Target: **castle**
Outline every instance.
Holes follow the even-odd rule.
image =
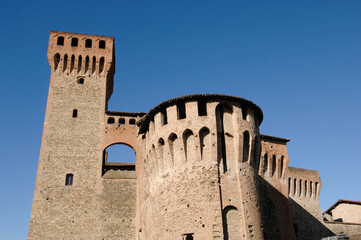
[[[361,219],[356,215],[347,223],[333,219],[332,211],[336,213],[341,201],[322,216],[318,199],[321,187],[321,181],[318,171],[290,167],[287,146],[288,139],[260,134],[259,127],[263,118],[261,109],[253,103],[240,97],[214,94],[191,95],[172,99],[159,104],[147,113],[116,112],[108,111],[107,104],[112,94],[115,59],[114,52],[114,39],[109,37],[50,31],[48,58],[51,70],[50,84],[28,238],[32,239],[163,240],[203,240],[280,239],[284,240],[301,239],[318,239],[343,233],[350,235],[361,234]],[[107,148],[115,144],[123,144],[131,147],[136,152],[136,164],[108,162]],[[354,211],[360,213],[361,202],[351,202]],[[346,213],[342,210],[337,217]]]

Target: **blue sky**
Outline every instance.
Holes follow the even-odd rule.
[[[111,36],[115,37],[116,70],[113,96],[109,103],[109,110],[118,111],[145,112],[166,99],[194,93],[219,93],[244,97],[254,102],[262,108],[265,117],[260,129],[262,133],[291,139],[288,145],[291,166],[318,170],[321,175],[322,185],[320,201],[323,211],[339,199],[361,200],[361,159],[359,154],[361,129],[361,1],[201,1],[66,1],[0,1],[0,105],[2,118],[0,124],[1,173],[0,178],[0,240],[26,239],[28,228],[49,83],[50,73],[46,55],[49,30]]]

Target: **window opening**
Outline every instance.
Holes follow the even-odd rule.
[[[168,123],[167,120],[167,114],[166,109],[163,109],[161,112],[161,121],[162,125],[166,125]]]
[[[71,46],[77,47],[78,45],[78,38],[72,38],[71,42]]]
[[[78,84],[84,84],[84,78],[79,78],[77,81]]]
[[[294,186],[293,193],[294,197],[296,194],[296,190],[297,186],[296,188],[297,184],[297,180],[295,177],[294,179],[293,188]]]
[[[66,178],[65,183],[66,186],[70,186],[73,185],[73,174],[66,174]]]
[[[83,56],[79,55],[78,60],[78,74],[81,70],[82,66],[82,57]]]
[[[189,234],[184,234],[182,235],[183,239],[181,240],[194,240],[194,234],[192,233],[187,233]]]
[[[307,180],[305,180],[304,191],[304,195],[306,198],[307,194]]]
[[[92,63],[92,73],[94,73],[96,69],[96,58],[97,57],[93,56]]]
[[[313,191],[312,187],[313,189],[313,183],[314,182],[310,181],[310,196],[311,198],[313,194],[312,190]]]
[[[283,177],[284,165],[284,157],[282,154],[281,159],[280,173],[280,177]]]
[[[135,119],[129,119],[129,125],[135,125],[136,121]]]
[[[242,109],[242,114],[243,120],[247,120],[247,116],[248,114],[247,109],[248,108],[244,107]]]
[[[114,124],[115,123],[115,119],[113,117],[109,117],[107,123],[110,124]]]
[[[123,118],[119,118],[118,123],[118,125],[125,125],[125,119]]]
[[[291,190],[291,178],[289,178],[288,181],[288,193],[290,196]]]
[[[67,68],[68,56],[69,55],[65,54],[64,57],[63,72],[65,72]]]
[[[264,159],[263,174],[265,174],[268,168],[268,154],[266,153],[265,152]]]
[[[86,73],[88,71],[89,67],[89,63],[90,59],[89,61],[89,56],[86,56],[85,63],[85,68],[84,73]]]
[[[100,58],[99,67],[99,73],[103,73],[102,72],[104,68],[104,64],[105,60],[104,62],[104,57],[102,57]]]
[[[60,60],[60,54],[58,53],[54,55],[54,69],[55,71],[58,67]]]
[[[59,45],[63,46],[64,44],[64,37],[60,36],[57,38],[57,45]]]
[[[249,157],[249,145],[250,145],[249,143],[250,139],[249,132],[247,131],[245,131],[243,135],[243,157],[242,162],[247,162]]]
[[[75,56],[73,55],[72,54],[71,59],[70,72],[72,72],[74,68]]]
[[[78,113],[77,109],[74,109],[73,112],[72,116],[73,118],[77,118],[78,114]]]
[[[92,40],[90,39],[86,39],[85,43],[85,47],[87,48],[91,48],[92,46]]]
[[[276,155],[273,155],[272,158],[272,175],[273,177],[276,171],[277,166]]]
[[[207,106],[206,101],[203,100],[199,100],[198,103],[198,115],[201,116],[207,116]]]
[[[105,49],[105,46],[106,44],[104,40],[100,40],[99,43],[99,48],[101,49]]]
[[[180,102],[182,103],[178,103],[177,106],[177,119],[180,120],[178,119],[182,119],[186,118],[186,111],[185,102]]]
[[[299,197],[301,197],[302,191],[302,181],[300,178],[299,183]]]
[[[104,151],[106,156],[104,160],[105,160],[105,163],[135,163],[135,151],[129,146],[125,144],[113,144],[105,149]]]

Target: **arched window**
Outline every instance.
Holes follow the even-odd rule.
[[[78,84],[84,84],[84,78],[79,78],[77,81]]]
[[[162,174],[165,168],[164,157],[164,147],[165,143],[163,138],[160,138],[158,141],[158,149],[159,165],[158,163],[160,173]]]
[[[200,143],[201,156],[201,160],[212,160],[210,159],[211,155],[211,141],[210,132],[208,128],[202,128],[199,133]]]
[[[94,73],[96,69],[96,58],[97,57],[93,56],[92,63],[92,73]]]
[[[86,56],[85,63],[85,68],[84,73],[86,73],[88,71],[89,67],[89,63],[90,61],[89,56]]]
[[[104,64],[105,60],[104,62],[104,57],[102,57],[100,58],[99,67],[99,73],[102,73],[104,68]]]
[[[70,72],[72,72],[74,70],[75,56],[73,55],[72,54],[71,59]]]
[[[100,40],[99,43],[99,48],[101,49],[105,49],[106,44],[104,40]]]
[[[118,123],[118,125],[125,125],[125,118],[119,118]]]
[[[192,131],[188,129],[183,134],[184,147],[185,157],[186,161],[190,161],[192,156],[194,158],[195,148],[194,150],[195,146],[194,136]],[[194,161],[196,159],[191,159]]]
[[[82,66],[82,57],[83,56],[79,55],[78,60],[78,74],[81,70]]]
[[[66,53],[64,56],[63,68],[63,72],[65,72],[67,68],[68,56]]]
[[[302,181],[300,178],[299,183],[299,194],[298,194],[300,198],[302,194]]]
[[[247,162],[249,158],[249,146],[250,136],[248,131],[245,131],[243,134],[243,151],[242,151],[243,153],[242,162]]]
[[[268,155],[269,154],[265,153],[264,158],[263,173],[264,174],[267,172],[268,168]]]
[[[273,155],[272,158],[272,177],[273,177],[276,171],[277,167],[277,160],[276,155]]]
[[[91,48],[92,46],[92,40],[90,39],[86,39],[85,43],[85,47],[87,48]]]
[[[174,164],[175,156],[174,150],[176,146],[177,138],[178,140],[176,133],[175,135],[174,133],[170,135],[168,139],[169,148],[171,156],[172,162],[171,161],[171,166],[175,165]]]
[[[66,174],[65,184],[66,186],[70,186],[73,185],[73,174]]]
[[[57,45],[59,45],[63,46],[64,44],[64,37],[60,36],[57,38]]]
[[[280,177],[282,178],[283,177],[284,167],[284,155],[282,155],[281,158],[280,173]]]
[[[71,46],[76,47],[78,46],[78,38],[72,38],[71,42]]]
[[[115,122],[115,121],[114,117],[109,117],[107,123],[110,124],[114,124]]]
[[[60,54],[58,53],[57,52],[54,56],[54,70],[57,70],[58,66],[60,62]]]
[[[224,237],[225,240],[238,239],[243,239],[242,234],[243,236],[242,228],[243,230],[241,219],[241,217],[237,209],[233,206],[227,206],[222,212],[223,223]]]

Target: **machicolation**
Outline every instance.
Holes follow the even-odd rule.
[[[350,236],[361,234],[361,220],[352,214],[360,211],[361,203],[354,201],[341,200],[322,215],[318,199],[321,191],[321,181],[318,171],[290,167],[287,146],[288,139],[260,134],[259,127],[263,119],[263,113],[257,105],[243,98],[217,94],[198,94],[174,98],[159,104],[147,113],[118,112],[108,111],[108,101],[113,91],[114,63],[114,39],[109,37],[50,31],[48,58],[51,71],[50,84],[28,239],[37,239],[156,240],[217,240],[265,239],[269,240],[318,239],[344,233]],[[135,153],[135,163],[115,162],[109,159],[108,148],[118,144],[129,146]],[[350,222],[339,221],[343,218]]]

